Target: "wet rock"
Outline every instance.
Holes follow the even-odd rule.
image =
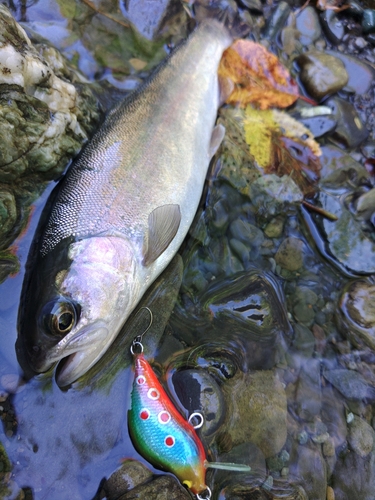
[[[313,421],[314,417],[320,413],[322,403],[321,398],[320,366],[319,360],[312,359],[304,365],[300,372],[297,384],[296,399],[297,412],[300,418],[305,421]]]
[[[224,427],[231,438],[233,446],[243,443],[249,440],[259,447],[266,458],[278,454],[286,441],[286,420],[287,416],[286,397],[283,386],[273,371],[264,370],[245,374],[240,373],[223,386],[223,392],[227,403],[228,413],[228,419]]]
[[[182,8],[181,4],[176,0],[163,0],[156,2],[153,0],[128,0],[125,2],[125,14],[127,18],[139,33],[146,38],[150,40],[155,39],[168,19],[181,12]]]
[[[369,133],[352,104],[342,99],[336,97],[328,100],[326,104],[332,108],[333,115],[337,122],[337,125],[333,134],[333,137],[346,146],[350,148],[354,148],[360,145],[367,138]]]
[[[321,21],[324,33],[328,39],[332,44],[337,45],[341,42],[344,36],[345,32],[344,26],[338,18],[336,13],[332,9],[328,9],[321,13]]]
[[[153,476],[152,472],[145,466],[141,463],[135,460],[126,460],[121,466],[121,467],[114,472],[105,483],[103,488],[108,499],[113,500],[117,499],[122,495],[136,487],[150,480]]]
[[[302,201],[303,196],[300,190],[290,176],[285,176],[279,177],[274,174],[267,174],[255,180],[249,187],[249,195],[253,204],[257,209],[259,214],[265,217],[271,218],[284,211],[289,207]]]
[[[343,90],[360,95],[366,94],[370,89],[375,77],[375,72],[374,68],[365,62],[351,55],[339,52],[328,51],[326,52],[340,59],[343,63],[348,74],[349,79]]]
[[[287,237],[281,244],[275,256],[275,261],[283,268],[290,271],[295,271],[299,270],[302,266],[303,262],[303,249],[304,245],[303,241],[297,238],[291,237]]]
[[[345,287],[340,299],[339,305],[339,309],[337,313],[338,322],[341,327],[341,332],[357,347],[362,349],[365,345],[375,350],[375,308],[373,298],[375,291],[375,286],[373,283],[363,280],[349,282]]]
[[[371,33],[375,32],[375,10],[373,9],[364,9],[363,14],[362,23],[362,27],[364,31],[364,33]]]
[[[349,452],[341,455],[338,460],[332,476],[331,483],[335,493],[335,500],[361,499],[362,500],[373,500],[375,488],[375,458],[374,453],[369,454],[365,459],[355,453]]]
[[[300,42],[305,46],[314,43],[321,35],[321,28],[318,16],[314,7],[308,6],[306,8],[302,9],[296,17],[296,27],[301,34],[299,38]]]
[[[353,420],[349,426],[348,441],[353,451],[358,455],[363,458],[364,458],[373,450],[374,444],[375,433],[372,427],[364,420],[358,416],[354,416]]]
[[[265,27],[263,31],[264,38],[271,41],[275,38],[285,24],[286,21],[291,11],[290,7],[287,2],[281,0],[277,5],[268,19]]]
[[[317,499],[321,500],[325,499],[327,482],[326,466],[320,448],[316,446],[312,447],[305,445],[301,445],[294,443],[290,457],[290,472],[292,476],[299,477],[303,482],[304,488],[309,499]]]
[[[324,377],[346,398],[349,400],[354,401],[362,400],[375,401],[375,388],[370,386],[362,375],[352,370],[340,369],[336,369],[332,370],[325,370],[323,373]]]
[[[357,220],[352,212],[348,208],[345,202],[345,196],[341,197],[337,196],[337,191],[327,189],[319,193],[319,199],[322,207],[330,213],[336,215],[337,221],[333,222],[317,218],[315,219],[321,232],[321,236],[325,242],[326,247],[329,251],[328,257],[334,263],[332,256],[337,260],[337,266],[345,271],[363,274],[372,274],[375,270],[375,245],[370,235],[364,229],[360,220]],[[338,176],[344,172],[337,172],[335,176]],[[355,175],[355,171],[351,172]]]
[[[370,178],[368,173],[364,167],[359,162],[354,160],[351,155],[345,153],[342,149],[332,145],[327,145],[322,147],[322,152],[321,163],[322,167],[321,172],[321,182],[325,188],[328,187],[333,189],[344,188],[353,189],[353,185],[354,187],[370,184]]]
[[[324,98],[335,93],[344,87],[347,83],[349,78],[346,70],[342,62],[338,59],[328,54],[317,51],[311,51],[300,55],[297,59],[301,69],[300,76],[301,81],[309,94],[319,102]]]
[[[117,500],[124,500],[147,499],[164,500],[191,500],[191,497],[187,490],[172,476],[162,475],[150,482],[138,486],[126,493],[120,496]]]
[[[214,378],[209,374],[202,370],[187,369],[175,372],[172,377],[172,383],[176,394],[184,408],[188,411],[189,416],[194,412],[198,412],[202,414],[205,419],[200,431],[203,435],[208,436],[214,433],[220,426],[224,418],[225,410],[225,404],[221,390]]]
[[[16,201],[14,196],[12,192],[8,190],[4,189],[0,189],[0,241],[3,242],[8,233],[9,233],[15,224],[17,219],[17,214]]]
[[[47,60],[38,54],[23,29],[17,25],[5,7],[0,7],[0,25],[2,29],[2,41],[0,45],[0,60],[2,89],[1,94],[1,111],[0,122],[4,136],[0,145],[1,171],[0,180],[10,182],[31,169],[44,174],[49,180],[63,171],[69,158],[78,151],[99,118],[97,110],[90,110],[95,100],[88,93],[83,100],[77,88],[65,78],[56,75]]]

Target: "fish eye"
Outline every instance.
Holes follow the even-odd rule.
[[[63,336],[70,332],[76,324],[79,318],[79,309],[77,305],[65,298],[60,298],[45,304],[42,310],[41,318],[43,326],[46,332],[54,336]]]

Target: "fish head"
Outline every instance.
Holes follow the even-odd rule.
[[[137,263],[132,246],[125,238],[113,236],[99,236],[79,240],[68,245],[65,259],[54,258],[50,255],[44,260],[45,266],[38,270],[37,278],[30,283],[20,307],[19,318],[19,334],[17,342],[17,352],[21,367],[26,366],[34,372],[41,373],[49,370],[55,363],[59,363],[56,373],[56,382],[62,387],[69,385],[89,370],[103,355],[111,344],[129,315],[137,303],[143,291],[137,278]],[[31,298],[33,291],[36,295],[35,300]],[[56,251],[62,250],[56,247]]]

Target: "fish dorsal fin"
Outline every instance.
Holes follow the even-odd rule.
[[[159,206],[151,212],[148,218],[148,233],[147,242],[144,248],[144,252],[143,265],[146,266],[155,261],[164,251],[169,245],[177,233],[181,220],[180,206],[177,204],[169,204],[167,205]]]
[[[212,132],[210,143],[210,151],[209,149],[210,158],[212,158],[218,149],[225,135],[225,127],[221,124],[217,124],[214,128]]]

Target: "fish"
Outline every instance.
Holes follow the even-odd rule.
[[[140,454],[155,467],[172,473],[195,494],[200,494],[208,490],[205,479],[207,462],[204,448],[192,424],[183,418],[171,401],[156,376],[149,363],[142,353],[135,356],[135,373],[131,398],[131,406],[128,412],[128,427],[130,436],[135,447]]]
[[[54,376],[59,387],[67,387],[88,371],[106,352],[152,282],[161,274],[178,250],[187,234],[200,202],[210,161],[224,137],[225,127],[215,124],[220,101],[220,91],[217,70],[222,54],[232,43],[232,35],[222,22],[212,18],[200,22],[195,30],[156,70],[150,78],[109,112],[104,122],[67,173],[52,195],[41,218],[38,230],[29,252],[18,315],[17,358],[25,373],[31,375],[48,371],[57,364]]]

